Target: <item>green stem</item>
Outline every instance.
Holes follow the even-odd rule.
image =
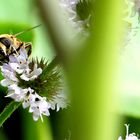
[[[37,0],[37,7],[39,8],[40,16],[42,19],[46,28],[47,33],[48,32],[52,42],[54,48],[62,63],[67,66],[67,62],[69,58],[70,55],[69,55],[71,51],[70,48],[73,48],[70,46],[73,46],[72,43],[73,45],[72,41],[68,41],[71,39],[67,37],[70,36],[66,34],[65,30],[65,28],[68,32],[66,23],[64,28],[63,23],[60,19],[62,18],[60,13],[59,10],[59,5],[57,8],[55,1],[51,1]]]
[[[11,101],[4,109],[0,115],[0,128],[3,124],[11,115],[21,104],[21,102],[19,102]]]

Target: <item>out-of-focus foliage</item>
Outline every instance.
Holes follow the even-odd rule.
[[[52,134],[50,126],[49,118],[44,117],[43,120],[44,120],[42,123],[40,119],[38,122],[34,122],[32,118],[32,115],[28,113],[27,114],[27,110],[24,111],[22,111],[21,114],[23,115],[22,120],[22,132],[23,140],[33,140],[31,139],[36,140],[53,140],[52,138]]]
[[[140,30],[139,32],[140,27],[139,18],[139,14],[136,10],[136,7],[140,5],[134,5],[139,3],[133,3],[137,1],[138,2],[139,0],[134,1],[132,0],[128,0],[126,1],[125,14],[124,19],[125,23],[129,24],[129,26],[127,26],[127,28],[125,44],[121,50],[120,51],[120,76],[119,91],[120,101],[118,106],[119,112],[120,113],[125,115],[129,115],[135,117],[140,118],[140,62],[140,38]]]
[[[10,1],[4,0],[0,0],[0,34],[15,34],[22,31],[37,25],[41,23],[38,16],[36,12],[36,7],[34,4],[32,0],[14,0]],[[15,116],[15,118],[11,117],[7,120],[9,121],[3,125],[4,126],[0,128],[0,140],[10,140],[14,139],[31,140],[31,139],[38,140],[52,140],[51,135],[51,131],[49,121],[46,120],[48,119],[44,119],[44,123],[40,122],[40,121],[36,123],[32,121],[32,116],[31,114],[27,115],[28,111],[26,109],[26,111],[19,113],[20,112],[16,112],[11,116]],[[47,36],[43,33],[42,26],[39,27],[31,31],[25,33],[17,37],[23,41],[28,42],[32,42],[33,46],[33,55],[31,56],[35,56],[39,55],[41,59],[41,56],[46,56],[47,54],[47,59],[51,60],[53,54],[49,45],[50,45],[49,41],[43,36]],[[3,92],[4,88],[0,88],[1,91],[0,91],[2,98],[1,98],[0,103],[0,110],[2,111],[4,107],[9,101],[9,99],[5,98],[3,98],[5,96]],[[24,118],[23,123],[19,122],[19,118]],[[13,126],[12,121],[16,123]],[[12,134],[11,133],[10,131],[16,132]],[[1,80],[3,78],[1,77],[0,77]],[[4,102],[2,101],[1,100],[4,100]],[[26,115],[26,120],[25,118]]]
[[[91,1],[89,0],[79,0],[78,4],[76,6],[76,11],[78,15],[81,20],[85,20],[89,18],[89,15],[90,17],[92,13],[93,15],[93,7],[91,6],[93,6]]]

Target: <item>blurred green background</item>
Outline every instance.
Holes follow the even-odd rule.
[[[46,33],[44,33],[43,25],[38,15],[38,11],[35,4],[35,1],[29,0],[11,0],[13,1],[5,0],[0,0],[0,34],[15,34],[22,31],[37,25],[42,24],[41,26],[29,32],[27,32],[19,36],[18,38],[26,42],[32,42],[33,46],[32,50],[33,52],[32,57],[34,57],[38,56],[39,58],[44,57],[49,61],[51,60],[54,55],[50,40]],[[52,133],[50,123],[50,118],[44,117],[44,124],[40,121],[36,122],[34,122],[32,118],[32,114],[28,114],[28,110],[23,111],[22,107],[15,112],[13,114],[7,121],[0,129],[0,140],[16,140],[14,139],[23,140],[52,140]],[[7,104],[7,103],[11,101],[10,99],[4,97],[6,89],[2,87],[0,87],[0,111],[2,111]]]
[[[138,75],[140,71],[134,66],[138,66],[139,62],[139,47],[133,47],[139,44],[139,34],[135,37],[134,42],[129,45],[121,55],[125,57],[125,62],[123,57],[117,66],[116,59],[120,58],[120,51],[118,51],[121,47],[113,44],[117,44],[116,37],[113,32],[118,33],[119,27],[116,20],[119,16],[112,11],[112,15],[109,10],[114,11],[113,3],[109,1],[112,5],[111,9],[104,11],[104,7],[108,7],[104,0],[104,4],[100,3],[101,9],[97,6],[97,11],[100,9],[99,15],[95,10],[95,18],[97,15],[97,27],[95,30],[96,34],[93,34],[84,48],[71,68],[69,74],[71,86],[71,91],[73,94],[73,102],[74,108],[73,112],[69,109],[58,112],[51,111],[51,117],[44,117],[44,124],[39,120],[38,122],[34,122],[32,118],[32,114],[28,114],[28,110],[23,110],[22,107],[12,114],[12,115],[4,124],[0,129],[0,140],[13,140],[17,139],[22,140],[70,140],[71,132],[72,127],[74,140],[92,140],[93,137],[98,139],[106,135],[116,131],[115,139],[117,139],[119,135],[125,136],[125,130],[124,123],[130,124],[130,132],[135,132],[140,134],[140,100],[139,102],[140,94],[139,96],[140,90],[136,90],[139,86],[140,80]],[[44,57],[50,62],[55,55],[55,52],[50,38],[49,33],[45,32],[45,26],[40,18],[38,8],[34,0],[14,0],[10,1],[6,0],[0,0],[0,34],[14,34],[40,24],[43,24],[32,31],[19,36],[20,39],[26,42],[32,42],[33,46],[32,51],[32,57]],[[12,100],[4,97],[6,89],[0,86],[0,111],[2,111],[6,104]],[[115,80],[124,87],[118,87],[119,91],[114,90],[113,84]],[[121,72],[119,80],[115,73],[118,66]],[[131,81],[125,88],[125,82]],[[119,3],[116,7],[116,11],[119,10]],[[129,90],[130,85],[136,85]],[[114,112],[109,113],[113,108]],[[135,52],[132,57],[131,52]],[[113,121],[117,118],[117,123]],[[113,17],[116,14],[116,19]],[[115,92],[112,96],[112,91]],[[114,27],[118,27],[115,30]],[[97,38],[93,38],[95,35]],[[112,78],[112,74],[115,79]],[[136,38],[137,44],[135,41]],[[116,53],[119,52],[119,55]]]

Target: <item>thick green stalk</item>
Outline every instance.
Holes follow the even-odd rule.
[[[93,5],[93,26],[90,41],[83,47],[83,51],[80,52],[75,59],[73,57],[76,55],[67,55],[64,48],[68,45],[65,40],[66,39],[63,34],[59,35],[62,31],[56,29],[61,29],[57,21],[60,17],[58,12],[54,12],[54,9],[50,6],[53,1],[49,1],[37,0],[39,4],[40,9],[42,18],[45,23],[48,30],[56,51],[60,58],[63,63],[67,60],[66,57],[72,57],[73,62],[68,65],[70,69],[68,75],[69,79],[70,79],[69,83],[71,84],[72,103],[73,110],[71,115],[73,128],[72,131],[72,140],[114,140],[116,130],[114,126],[116,124],[115,119],[115,100],[117,97],[115,88],[117,80],[116,73],[117,65],[117,59],[119,52],[119,42],[121,39],[122,34],[121,29],[121,21],[122,19],[121,14],[122,8],[122,4],[121,0],[114,1],[112,0],[94,0]]]
[[[94,10],[93,25],[91,37],[89,41],[86,45],[81,53],[77,57],[74,64],[71,67],[70,77],[71,81],[71,87],[73,106],[73,123],[72,140],[112,140],[116,139],[115,137],[117,131],[115,127],[116,123],[116,105],[115,101],[117,100],[116,87],[118,81],[117,78],[117,60],[119,56],[119,52],[120,42],[122,35],[121,34],[122,29],[121,20],[122,20],[121,15],[122,6],[120,0],[115,1],[109,0],[96,0],[93,8]]]

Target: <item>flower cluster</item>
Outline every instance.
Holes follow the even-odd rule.
[[[139,22],[139,0],[134,0],[136,1],[132,0],[125,0],[125,4],[126,6],[124,14],[124,16],[123,20],[127,26],[126,33],[125,45],[130,44],[127,42],[130,42],[136,35],[138,31],[140,25]]]
[[[64,13],[68,18],[68,20],[74,28],[75,30],[76,28],[77,33],[84,33],[82,34],[86,35],[88,34],[86,30],[84,29],[86,29],[90,26],[89,22],[91,17],[91,11],[89,11],[90,7],[88,6],[90,5],[88,1],[86,2],[87,1],[77,0],[59,0],[60,6],[63,9]],[[82,11],[82,15],[81,13]]]
[[[133,133],[129,134],[129,125],[125,124],[126,128],[126,136],[124,140],[139,140],[135,133]],[[117,139],[119,140],[123,140],[121,136]]]
[[[56,106],[56,108],[58,112],[60,108],[65,108],[66,106],[66,98],[61,93],[62,91],[57,88],[60,79],[59,78],[58,73],[55,73],[52,69],[52,73],[48,75],[43,75],[47,77],[39,78],[42,74],[44,69],[45,69],[47,64],[42,61],[34,60],[31,61],[28,57],[27,53],[25,49],[20,49],[19,55],[18,56],[10,55],[9,57],[9,61],[8,63],[4,63],[1,68],[2,76],[3,74],[4,78],[1,82],[2,87],[3,86],[8,87],[8,93],[5,97],[10,97],[16,101],[17,102],[21,102],[24,109],[25,108],[29,107],[29,112],[33,113],[33,118],[36,122],[40,116],[41,120],[43,120],[42,115],[50,116],[48,115],[50,115],[49,110],[49,109],[53,109],[54,110]],[[51,77],[51,80],[48,79]],[[46,92],[48,93],[43,93]]]

